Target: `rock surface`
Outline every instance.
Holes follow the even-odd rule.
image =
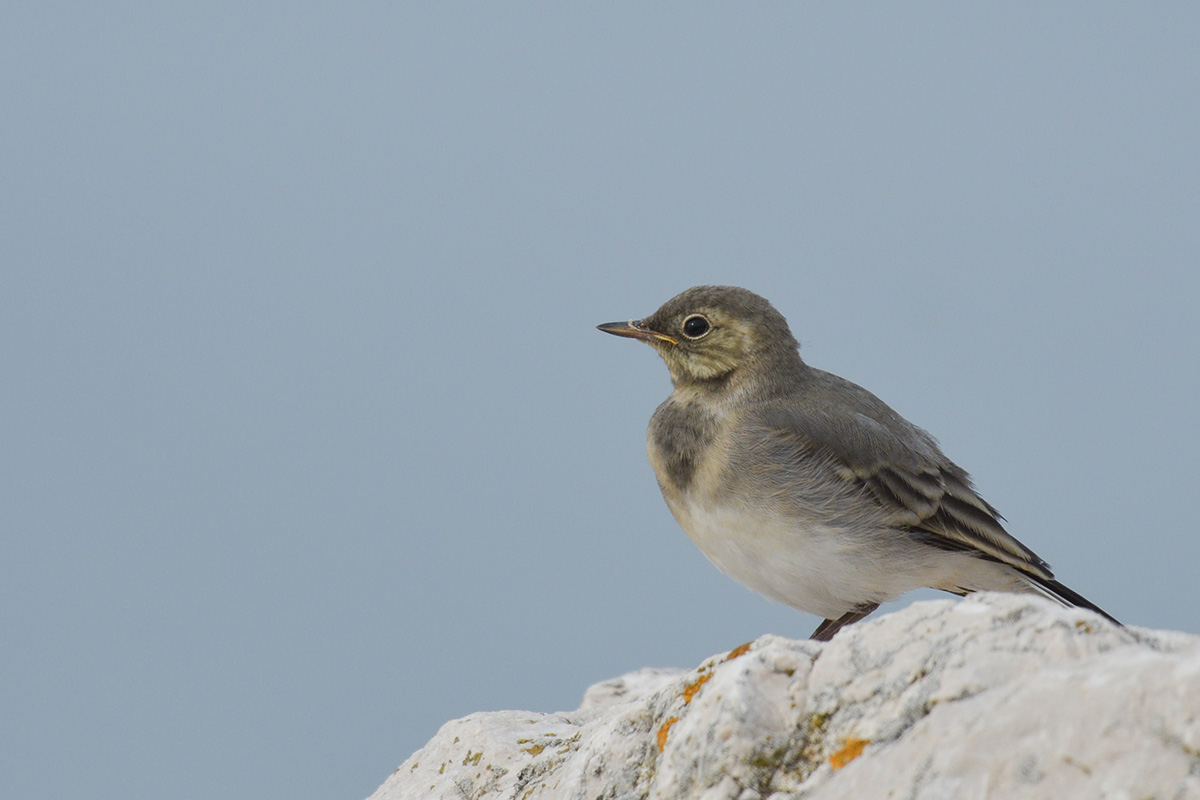
[[[577,711],[551,714],[515,711],[480,713],[449,722],[382,785],[371,800],[438,798],[549,800],[561,798],[690,798],[742,800],[798,798],[1174,798],[1200,798],[1200,636],[1114,627],[1088,611],[1060,608],[1029,596],[975,595],[964,600],[928,602],[847,628],[826,644],[768,636],[707,661],[695,670],[643,670],[591,687]]]

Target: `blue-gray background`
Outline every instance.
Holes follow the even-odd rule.
[[[1196,593],[1200,271],[1200,12],[1194,4],[1007,4],[1003,7],[659,4],[531,5],[404,4],[5,4],[0,21],[0,367],[3,371],[0,509],[0,794],[18,799],[81,791],[92,797],[362,798],[446,720],[481,709],[573,709],[587,684],[644,666],[687,666],[765,632],[805,637],[817,621],[764,601],[717,573],[672,523],[643,456],[643,426],[670,384],[651,350],[595,332],[595,323],[643,315],[693,283],[732,282],[765,294],[790,318],[810,362],[862,383],[935,435],[1063,580],[1129,623],[1200,632]]]

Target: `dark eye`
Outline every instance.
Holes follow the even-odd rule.
[[[698,339],[704,336],[711,330],[711,326],[707,319],[701,315],[696,314],[688,317],[683,321],[682,330],[684,335],[690,339]]]

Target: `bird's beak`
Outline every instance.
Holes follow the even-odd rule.
[[[647,328],[643,325],[641,320],[630,320],[625,322],[617,322],[605,323],[597,326],[598,330],[621,337],[632,338],[651,343],[655,340],[666,342],[673,345],[679,342],[672,337]]]

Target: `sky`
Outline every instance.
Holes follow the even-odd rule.
[[[448,720],[481,710],[572,710],[589,684],[647,666],[686,667],[767,632],[806,638],[819,620],[766,601],[717,572],[672,522],[644,456],[645,424],[671,388],[665,367],[647,346],[597,333],[595,324],[643,316],[692,284],[738,284],[766,296],[789,318],[807,362],[862,384],[933,435],[1061,580],[1128,624],[1198,633],[1196,497],[1200,374],[1200,8],[1193,4],[649,4],[303,3],[16,3],[0,13],[0,594],[0,789],[6,798],[42,797],[80,787],[95,798],[365,798]]]

